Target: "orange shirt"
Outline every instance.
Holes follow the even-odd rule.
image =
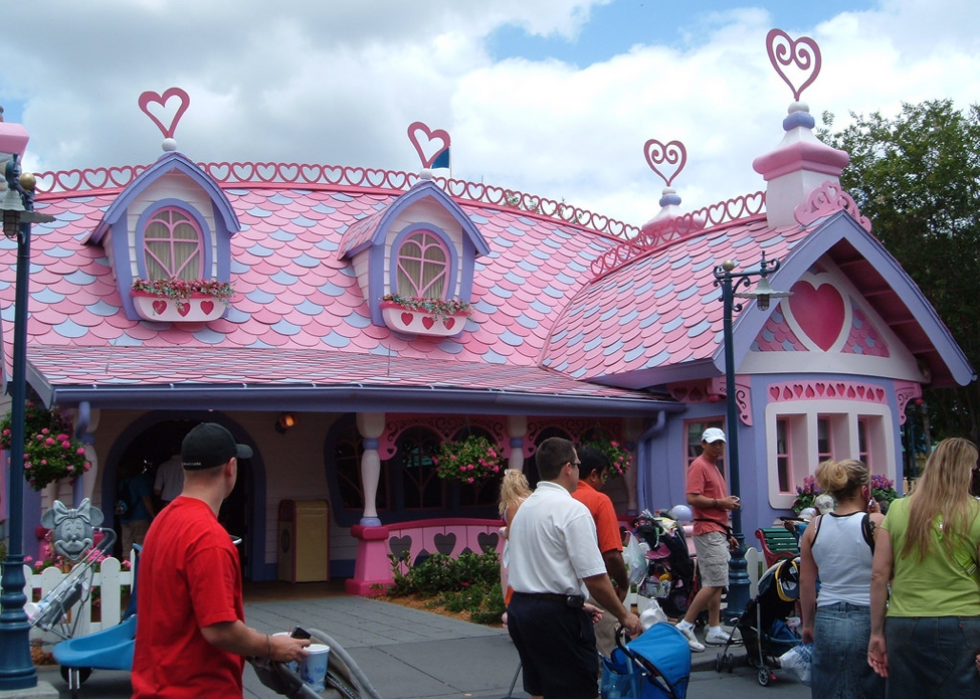
[[[725,480],[717,465],[709,463],[702,455],[697,457],[691,465],[688,471],[686,493],[702,495],[708,498],[719,499],[727,497],[727,489]],[[700,535],[713,531],[726,532],[729,522],[729,514],[727,510],[719,508],[704,508],[692,507],[695,520],[694,527],[694,535]],[[711,520],[706,522],[697,520]]]
[[[584,504],[589,510],[593,517],[596,527],[600,552],[604,553],[611,550],[622,551],[622,539],[617,518],[610,497],[596,490],[584,481],[580,480],[576,491],[572,493],[572,497]]]

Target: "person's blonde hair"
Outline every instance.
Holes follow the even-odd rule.
[[[848,500],[854,497],[862,487],[870,486],[870,473],[868,467],[859,460],[849,459],[840,461],[828,460],[819,464],[815,474],[818,486],[822,492],[828,493],[837,501]]]
[[[961,438],[949,438],[939,443],[927,460],[923,473],[910,497],[908,533],[900,554],[905,557],[915,551],[921,561],[929,552],[932,540],[931,534],[934,521],[940,516],[943,527],[942,542],[949,555],[953,554],[954,545],[968,533],[973,518],[976,514],[976,501],[969,493],[972,470],[978,459],[978,449],[972,442]]]
[[[501,483],[500,494],[500,501],[498,507],[499,514],[503,517],[508,507],[525,499],[531,495],[531,490],[525,474],[521,471],[514,469],[506,469]]]

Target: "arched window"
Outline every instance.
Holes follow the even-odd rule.
[[[445,295],[449,270],[449,253],[442,238],[429,230],[419,230],[408,235],[400,245],[396,259],[396,274],[397,294],[407,297],[443,299]]]
[[[145,269],[149,280],[174,279],[189,281],[201,279],[203,275],[204,259],[203,236],[197,222],[185,212],[175,207],[165,207],[154,213],[143,231]]]
[[[440,441],[438,436],[429,430],[421,427],[416,427],[404,431],[397,439],[397,451],[392,460],[397,460],[397,467],[393,469],[397,489],[396,496],[396,509],[414,510],[423,509],[442,509],[446,508],[445,488],[442,480],[438,477],[437,469],[431,458],[439,453]]]

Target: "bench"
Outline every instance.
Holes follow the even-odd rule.
[[[793,558],[799,554],[799,544],[793,533],[783,527],[757,528],[755,534],[760,543],[765,560],[765,564],[767,569],[779,561],[788,558]]]

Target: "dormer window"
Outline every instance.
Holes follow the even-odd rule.
[[[430,230],[418,230],[405,237],[398,250],[397,257],[395,286],[399,295],[404,297],[444,299],[446,288],[450,286],[450,253],[442,238]]]
[[[109,207],[87,242],[104,247],[113,270],[122,305],[129,319],[179,323],[200,323],[219,319],[225,314],[232,293],[230,239],[241,227],[226,195],[211,177],[180,153],[168,152],[131,182]]]
[[[164,279],[178,279],[188,281],[203,279],[204,258],[203,235],[196,221],[185,212],[175,207],[167,207],[154,213],[146,226],[143,236],[144,264],[147,278],[152,281]]]

